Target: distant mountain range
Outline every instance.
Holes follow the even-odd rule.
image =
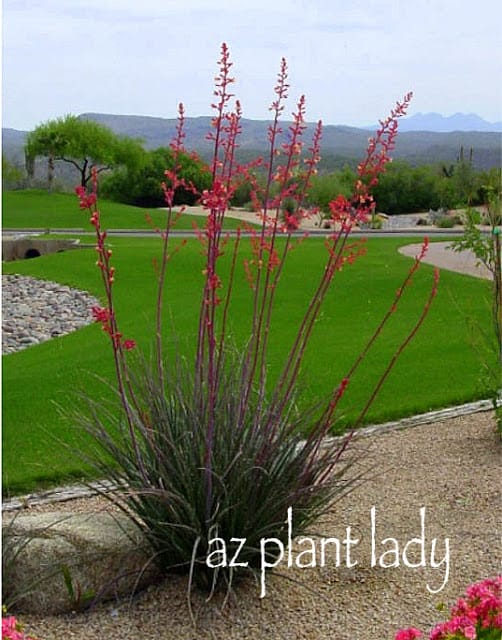
[[[488,122],[476,114],[472,113],[468,114],[456,113],[450,116],[444,116],[438,113],[430,112],[432,113],[418,113],[412,116],[403,118],[398,125],[401,132],[417,131],[432,132],[454,132],[458,131],[471,132],[502,132],[502,121],[492,123]]]
[[[400,121],[397,141],[393,156],[396,160],[401,159],[415,165],[430,163],[452,163],[458,158],[461,147],[467,155],[472,147],[473,166],[477,169],[487,169],[502,166],[502,123],[489,124],[474,114],[445,117],[438,114],[418,114]],[[93,120],[109,127],[118,134],[142,139],[145,148],[150,149],[168,145],[175,134],[176,120],[144,116],[130,116],[94,113],[85,113],[80,118]],[[342,167],[346,164],[354,164],[363,157],[368,141],[368,129],[334,125],[328,125],[323,128],[321,170],[331,170]],[[238,153],[241,162],[263,154],[267,146],[268,121],[243,119]],[[196,151],[203,157],[210,157],[212,143],[206,139],[211,127],[211,116],[185,118],[185,145],[187,149]],[[24,164],[23,148],[26,132],[5,128],[2,132],[2,149],[7,158],[19,166]],[[314,124],[308,124],[305,139],[313,132]],[[283,130],[287,131],[288,122],[283,122]],[[443,131],[451,127],[456,130]]]

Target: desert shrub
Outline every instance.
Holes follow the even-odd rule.
[[[172,169],[175,160],[178,164],[177,170],[180,176],[180,184],[176,187],[175,204],[182,205],[194,205],[198,199],[198,194],[210,186],[210,173],[202,161],[192,154],[184,153],[175,157],[172,149],[162,147],[145,153],[141,165],[117,170],[112,174],[104,178],[101,183],[101,192],[103,196],[116,201],[142,207],[161,207],[165,205],[163,190],[159,179],[166,169]]]
[[[414,168],[401,160],[392,164],[380,178],[374,189],[374,195],[377,205],[377,209],[390,215],[416,212],[435,209],[444,204],[444,198],[440,193],[440,185],[441,179],[434,167],[427,165]]]
[[[346,166],[343,170],[325,174],[315,175],[312,179],[311,186],[307,195],[307,200],[310,205],[318,208],[323,214],[329,218],[330,214],[330,210],[329,203],[341,194],[346,197],[350,197],[356,177],[356,173]]]
[[[463,217],[463,221],[467,221],[468,223],[473,225],[477,225],[481,224],[483,219],[482,214],[478,210],[469,208],[464,212]]]
[[[212,139],[215,145],[210,187],[198,194],[207,214],[205,227],[197,232],[202,247],[200,316],[195,343],[186,353],[172,351],[177,337],[170,334],[167,350],[164,319],[166,269],[181,245],[173,247],[172,228],[177,218],[173,208],[178,187],[188,185],[179,172],[178,155],[184,154],[182,108],[176,138],[171,145],[175,159],[165,173],[166,224],[161,234],[162,253],[157,263],[158,285],[153,357],[133,354],[134,341],[124,337],[115,313],[113,291],[115,271],[97,203],[97,178],[92,193],[78,187],[81,208],[88,210],[96,232],[97,264],[103,278],[106,306],[93,309],[110,341],[116,369],[118,407],[105,405],[101,399],[88,399],[89,413],[77,416],[98,443],[92,462],[100,476],[114,481],[117,488],[110,496],[139,524],[152,547],[152,558],[166,571],[179,570],[210,591],[221,586],[230,587],[240,573],[260,572],[263,592],[265,570],[278,564],[289,535],[304,533],[314,520],[364,478],[365,462],[353,445],[356,429],[397,358],[423,322],[436,291],[437,276],[414,328],[397,349],[349,435],[326,445],[325,438],[335,423],[337,406],[348,384],[387,322],[392,317],[427,247],[416,259],[401,287],[390,298],[388,312],[344,379],[334,381],[332,393],[322,404],[300,410],[301,385],[299,379],[303,357],[324,299],[337,272],[363,254],[361,243],[348,239],[354,226],[371,218],[374,208],[370,189],[384,169],[397,132],[397,119],[405,113],[411,94],[398,103],[369,144],[366,157],[360,164],[350,198],[340,194],[328,204],[334,229],[326,239],[326,261],[277,379],[268,380],[268,348],[273,338],[273,313],[282,272],[295,245],[297,224],[310,213],[303,206],[320,157],[321,122],[316,127],[306,158],[303,154],[305,99],[299,98],[286,143],[280,141],[280,119],[289,88],[286,61],[282,61],[271,109],[269,164],[264,163],[267,178],[263,186],[255,177],[254,166],[236,166],[234,154],[240,130],[240,104],[230,109],[231,62],[224,44],[216,84]],[[249,317],[232,320],[250,323],[247,342],[234,345],[231,336],[232,299],[243,238],[239,230],[232,240],[221,233],[222,224],[236,187],[244,178],[250,182],[253,207],[261,213],[261,228],[248,230],[252,256],[242,263],[248,286]],[[230,273],[225,283],[221,276],[224,260]],[[238,550],[238,565],[229,562]],[[295,514],[289,527],[290,508]]]
[[[483,222],[489,225],[489,233],[483,233],[478,224],[478,212],[471,209],[466,210],[464,220],[464,232],[461,238],[455,240],[451,246],[454,251],[470,250],[475,256],[479,264],[483,264],[489,272],[491,281],[491,299],[489,304],[493,330],[489,333],[478,327],[474,327],[475,345],[483,367],[483,378],[482,382],[492,402],[496,417],[497,431],[502,439],[502,243],[501,239],[502,201],[501,184],[499,183],[493,187],[487,187],[485,192],[486,198],[486,212]]]
[[[439,228],[447,229],[448,228],[452,228],[455,226],[456,222],[455,217],[446,215],[444,216],[438,217],[436,221],[435,220],[435,225]]]
[[[252,201],[248,201],[243,204],[243,209],[247,212],[252,213],[256,211],[255,209],[255,205]]]
[[[251,194],[252,190],[252,183],[248,180],[244,180],[236,185],[234,191],[233,189],[232,197],[230,201],[231,206],[236,207],[242,207],[247,208],[247,210],[253,211],[252,204],[252,198]],[[261,175],[256,173],[256,180],[261,180]]]

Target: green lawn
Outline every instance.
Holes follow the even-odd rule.
[[[80,402],[73,392],[83,390],[94,398],[107,395],[103,384],[95,376],[112,379],[112,361],[109,345],[99,326],[95,325],[3,358],[3,486],[6,493],[17,493],[83,476],[85,469],[77,455],[69,454],[66,444],[78,449],[90,445],[78,430],[60,417],[58,407],[76,406]],[[489,282],[443,271],[438,295],[423,328],[400,359],[368,415],[368,422],[384,421],[484,397],[480,379],[480,364],[473,349],[466,316],[488,328],[490,320],[487,305]],[[416,239],[369,239],[367,255],[335,276],[334,283],[315,328],[301,375],[305,402],[323,398],[339,382],[385,312],[411,261],[397,253],[398,246]],[[124,336],[134,338],[144,350],[151,348],[154,283],[152,261],[159,251],[158,239],[111,238],[117,270],[116,300]],[[278,295],[272,331],[269,378],[273,381],[303,313],[304,305],[320,273],[324,256],[323,240],[311,238],[291,252]],[[353,422],[396,347],[414,323],[431,286],[433,268],[423,265],[371,356],[351,382],[340,406],[340,430]],[[176,332],[181,348],[189,352],[194,343],[202,279],[200,245],[192,239],[171,261],[167,290],[166,339],[172,343]],[[4,265],[4,272],[26,274],[75,286],[101,296],[99,273],[94,264],[94,249],[82,249]],[[243,272],[238,272],[230,326],[233,339],[242,343],[249,330],[249,292]]]
[[[2,224],[4,228],[25,229],[77,229],[92,230],[89,221],[89,214],[85,211],[80,211],[76,195],[65,193],[52,193],[42,190],[21,190],[17,191],[3,191],[2,196]],[[111,229],[151,229],[150,225],[145,219],[146,214],[150,215],[155,225],[163,228],[165,221],[165,212],[154,209],[145,209],[100,199],[100,208],[106,218],[106,228]],[[203,216],[183,215],[176,223],[176,229],[191,229],[194,221],[201,227],[204,222]],[[239,222],[234,219],[228,218],[225,224],[227,229],[237,228]]]

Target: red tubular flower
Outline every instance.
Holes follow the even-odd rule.
[[[90,219],[90,223],[96,228],[99,226],[99,213],[98,211],[94,211]]]
[[[415,628],[412,627],[398,631],[396,635],[394,640],[414,640],[422,636],[422,632]]]
[[[338,387],[335,391],[332,398],[330,402],[330,407],[333,411],[338,404],[338,403],[344,394],[348,386],[349,382],[349,378],[343,378]]]
[[[91,194],[87,194],[85,187],[80,185],[75,188],[75,192],[79,199],[80,209],[90,209],[96,205],[97,199],[96,193],[94,190]]]
[[[428,237],[424,237],[422,245],[420,255],[416,258],[420,261],[424,258],[428,250],[429,245],[429,241]]]
[[[212,188],[209,190],[204,190],[202,193],[201,202],[204,208],[213,211],[223,211],[227,209],[229,205],[230,193],[225,184],[221,180],[215,179]]]
[[[331,219],[335,222],[341,222],[346,219],[349,214],[350,214],[351,206],[350,202],[342,195],[338,195],[333,201],[329,202],[329,207],[331,214]]]
[[[216,274],[212,274],[208,279],[208,284],[209,288],[214,290],[222,287],[222,283],[220,277]]]
[[[283,230],[287,232],[291,232],[295,231],[299,228],[300,222],[298,218],[294,215],[290,214],[286,212],[284,215],[285,224],[283,226]]]
[[[110,309],[94,306],[91,310],[92,314],[94,318],[97,322],[105,323],[110,320]]]
[[[118,332],[113,333],[109,330],[109,334],[111,338],[114,345],[115,349],[117,349],[121,346],[121,342],[123,335],[122,333]]]

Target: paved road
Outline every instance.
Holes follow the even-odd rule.
[[[445,231],[432,228],[422,228],[420,231],[415,228],[408,229],[384,230],[356,230],[352,231],[351,235],[369,237],[396,237],[401,236],[423,238],[424,236],[435,237],[442,237],[447,238],[456,235],[462,235],[463,230],[449,230]],[[93,230],[73,228],[69,229],[60,228],[56,229],[18,229],[11,228],[2,230],[3,235],[16,236],[14,235],[39,234],[43,234],[48,233],[56,235],[64,235],[73,234],[82,236],[86,235],[93,236],[95,232]],[[106,233],[110,236],[139,237],[152,237],[157,235],[156,231],[145,229],[146,230],[123,229],[109,229]],[[323,237],[329,235],[329,231],[320,229],[310,229],[307,231],[298,231],[293,235],[303,236],[306,232],[313,237]],[[189,230],[181,230],[171,229],[171,235],[179,237],[187,237],[194,236],[196,232]],[[229,235],[235,233],[235,230],[228,230]],[[241,236],[251,235],[245,232],[241,232]]]
[[[469,251],[456,253],[449,249],[450,242],[431,242],[424,262],[443,268],[482,278],[490,278],[491,275],[487,268],[482,265],[478,265],[475,256]],[[351,232],[353,236],[376,237],[380,238],[401,237],[422,239],[426,236],[433,238],[450,238],[454,235],[463,235],[463,230],[449,230],[445,231],[428,228],[417,229],[410,228],[408,229],[384,230],[359,230]],[[57,235],[65,235],[72,234],[93,237],[94,231],[79,229],[3,229],[1,234],[11,236],[31,234],[42,234],[48,232]],[[108,236],[123,237],[153,237],[157,235],[153,230],[113,229],[108,231]],[[398,249],[402,254],[413,258],[420,252],[421,244],[410,244]],[[194,236],[194,232],[189,230],[172,230],[173,237],[189,237]],[[307,232],[313,237],[322,237],[328,235],[328,230],[311,229]],[[304,231],[297,234],[302,236]],[[243,232],[243,236],[249,235]]]

